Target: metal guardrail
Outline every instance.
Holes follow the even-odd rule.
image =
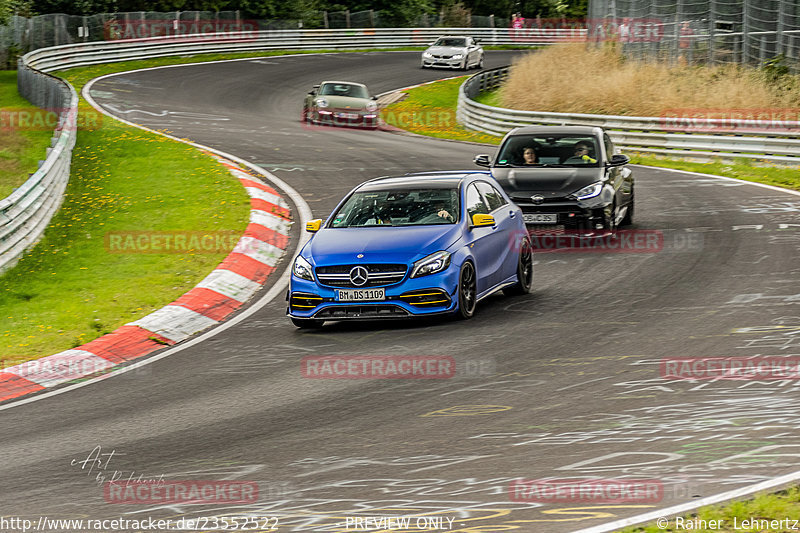
[[[466,127],[501,137],[516,127],[532,125],[583,125],[598,126],[607,130],[614,143],[626,150],[709,160],[716,157],[758,159],[776,162],[800,164],[800,121],[766,121],[762,123],[746,118],[731,118],[721,119],[681,117],[640,117],[525,111],[494,107],[476,102],[474,98],[480,93],[497,88],[507,79],[510,66],[480,72],[469,78],[460,88],[457,109],[457,120]]]
[[[73,87],[64,81],[29,68],[24,57],[19,63],[18,86],[19,93],[36,106],[57,111],[59,115],[59,122],[46,158],[35,173],[9,196],[0,201],[0,273],[14,266],[24,252],[38,241],[61,203],[69,177],[72,152],[76,139],[78,97]]]
[[[468,35],[478,38],[482,45],[511,45],[538,46],[574,41],[581,38],[573,29],[556,29],[539,32],[534,36],[523,35],[514,29],[502,28],[410,28],[382,29],[321,30],[279,30],[206,34],[111,41],[92,42],[59,46],[36,50],[27,55],[31,66],[44,72],[116,61],[127,61],[177,55],[189,55],[203,53],[228,53],[261,51],[266,50],[392,48],[417,46],[424,47],[441,35]]]

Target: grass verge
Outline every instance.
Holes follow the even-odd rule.
[[[30,174],[38,169],[38,161],[45,158],[46,148],[50,146],[54,128],[42,123],[31,121],[30,117],[45,118],[40,110],[19,95],[17,91],[17,77],[15,71],[0,71],[0,129],[0,199],[4,199],[27,180]],[[29,126],[19,125],[21,121]]]
[[[742,114],[749,109],[755,117],[765,116],[785,120],[796,120],[800,111],[800,75],[790,75],[788,67],[779,64],[762,68],[745,67],[735,64],[699,66],[680,61],[674,63],[628,61],[616,46],[588,47],[582,43],[550,46],[534,53],[521,55],[511,68],[508,78],[500,91],[501,106],[524,110],[546,110],[554,112],[641,116],[699,116],[714,116],[732,110]]]
[[[249,219],[249,197],[236,179],[222,165],[193,147],[102,117],[81,100],[82,123],[91,126],[80,129],[73,154],[71,176],[62,207],[51,222],[42,240],[22,258],[18,265],[3,275],[0,290],[0,360],[7,366],[78,346],[167,304],[194,286],[226,256],[231,247],[206,252],[198,249],[184,253],[143,253],[144,247],[132,251],[140,253],[114,253],[106,244],[108,235],[135,232],[172,231],[219,235],[243,233]],[[103,66],[61,73],[79,89],[89,79],[105,72]],[[120,65],[111,65],[107,72],[116,71]]]
[[[499,143],[498,137],[469,130],[459,125],[456,120],[456,104],[459,86],[463,83],[467,76],[462,76],[457,78],[426,84],[416,88],[405,91],[408,95],[404,100],[386,107],[381,113],[381,117],[387,124],[420,134],[440,138],[486,143]]]
[[[748,500],[704,507],[693,513],[670,519],[666,524],[626,528],[620,533],[683,533],[689,531],[697,533],[752,533],[792,531],[798,528],[791,525],[800,515],[800,487],[793,487],[774,494],[759,494]]]

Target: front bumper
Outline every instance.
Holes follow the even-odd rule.
[[[423,68],[435,67],[444,68],[460,69],[464,62],[463,58],[458,59],[432,58],[422,58],[421,64]]]
[[[383,288],[385,292],[385,300],[349,302],[337,301],[337,289],[352,289],[352,287],[335,287],[297,278],[293,274],[287,294],[287,315],[293,318],[331,320],[353,320],[394,319],[437,315],[451,313],[457,306],[457,297],[458,269],[452,265],[443,272],[417,278],[405,278],[401,282],[390,285],[370,287],[370,289]]]
[[[551,227],[554,231],[565,230],[593,230],[605,223],[606,219],[606,210],[611,205],[604,203],[594,203],[590,208],[576,201],[560,200],[536,205],[527,203],[515,202],[521,209],[523,213],[523,218],[528,228],[534,227],[538,230],[546,230]],[[546,222],[539,215],[555,215],[555,222],[551,220]]]

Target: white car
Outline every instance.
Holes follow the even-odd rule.
[[[463,36],[441,36],[429,48],[422,53],[421,68],[434,67],[441,67],[465,70],[472,67],[483,68],[484,62],[484,51],[475,38]]]

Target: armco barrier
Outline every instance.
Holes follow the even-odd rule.
[[[537,46],[585,39],[585,30],[561,29],[543,30],[532,36],[518,34],[517,30],[504,28],[406,28],[382,29],[320,30],[279,30],[191,35],[82,43],[39,49],[27,55],[31,66],[44,72],[110,62],[202,53],[231,53],[270,50],[356,49],[375,48],[424,47],[443,34],[454,35],[469,35],[479,39],[482,45],[512,45]]]
[[[32,69],[23,58],[19,63],[18,86],[20,94],[39,107],[60,110],[59,124],[54,133],[53,141],[46,158],[37,171],[28,180],[5,199],[0,199],[0,273],[12,267],[27,249],[37,242],[60,205],[69,178],[72,149],[75,145],[78,98],[74,88],[64,81]]]
[[[517,127],[531,125],[586,125],[603,127],[618,146],[627,150],[708,160],[714,157],[758,159],[786,163],[800,164],[800,122],[788,120],[757,124],[756,132],[752,120],[712,119],[701,118],[691,119],[688,127],[681,125],[681,121],[662,117],[638,117],[525,111],[494,107],[476,102],[474,98],[482,92],[497,88],[507,79],[510,66],[480,72],[469,78],[460,88],[457,107],[457,120],[468,128],[500,136]]]

